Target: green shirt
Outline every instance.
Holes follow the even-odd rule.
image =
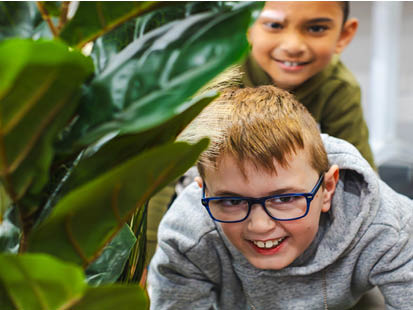
[[[299,86],[291,92],[296,96],[297,100],[304,104],[315,119],[319,123],[321,131],[328,134],[345,140],[353,144],[374,169],[375,166],[371,149],[368,140],[368,128],[363,116],[360,87],[358,83],[352,74],[339,59],[337,54],[325,69],[320,72]],[[273,84],[271,77],[256,63],[251,56],[242,64],[241,69],[244,73],[242,83],[246,86],[252,87]]]

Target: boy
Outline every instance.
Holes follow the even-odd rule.
[[[304,104],[319,124],[322,132],[345,140],[355,145],[372,166],[375,167],[371,150],[368,141],[368,130],[363,114],[360,98],[360,88],[358,83],[351,73],[339,60],[339,55],[351,41],[355,34],[359,23],[355,18],[348,19],[349,3],[345,1],[321,2],[294,2],[286,1],[284,2],[267,2],[257,20],[248,33],[248,38],[252,48],[250,56],[242,66],[244,74],[243,82],[245,86],[253,86],[273,84],[278,87],[292,92],[300,102]]]
[[[413,309],[413,240],[412,235],[413,201],[393,191],[381,181],[371,167],[352,145],[342,140],[325,135],[321,138],[317,125],[307,110],[288,93],[271,86],[262,86],[258,88],[228,89],[203,111],[183,133],[182,140],[193,142],[207,135],[211,140],[209,147],[199,158],[198,167],[200,177],[179,195],[160,223],[158,248],[149,268],[149,283],[151,295],[151,309],[260,309],[349,309],[355,305],[363,294],[377,285],[385,298],[387,309]]]

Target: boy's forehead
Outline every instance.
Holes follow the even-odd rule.
[[[325,15],[332,19],[338,18],[342,18],[343,14],[341,6],[338,1],[267,1],[260,15],[261,18],[267,18],[276,20],[283,21],[292,17],[301,15],[302,17],[308,16],[309,19],[315,17],[325,17]]]
[[[269,195],[274,193],[266,191],[267,185],[270,190],[279,189],[278,187],[284,187],[292,192],[306,191],[309,179],[312,183],[312,175],[318,174],[311,165],[308,152],[300,149],[296,154],[286,155],[286,161],[285,165],[281,165],[274,158],[274,170],[261,166],[257,166],[257,161],[249,160],[240,161],[229,155],[222,156],[216,163],[216,167],[209,167],[205,169],[204,181],[206,182],[207,186],[214,194],[233,193],[242,194],[245,196],[258,196],[242,191],[243,185],[250,184],[257,184],[261,182],[266,183],[263,187],[254,186],[254,191],[265,190],[261,194],[261,196]],[[278,185],[275,188],[271,183],[272,181]]]

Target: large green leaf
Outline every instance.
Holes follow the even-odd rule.
[[[118,279],[122,272],[132,250],[137,240],[134,234],[131,230],[129,226],[125,224],[123,228],[119,232],[104,249],[102,253],[97,260],[94,261],[85,271],[88,283],[94,285],[99,285],[113,283]]]
[[[18,1],[14,2],[10,1],[0,1],[0,41],[6,38],[11,37],[30,38],[33,34],[34,29],[42,20],[40,14],[37,9],[35,2],[25,1]]]
[[[38,222],[43,221],[47,216],[51,210],[62,197],[71,191],[104,173],[134,156],[147,149],[175,140],[176,137],[199,112],[218,95],[216,91],[210,91],[204,93],[185,103],[182,112],[166,122],[148,130],[135,134],[117,136],[105,143],[100,143],[90,146],[83,154],[81,158],[77,159],[72,167],[64,167],[67,172],[61,185],[49,199],[42,211],[42,215],[38,218]],[[61,148],[66,146],[60,145]]]
[[[53,154],[52,145],[57,135],[72,115],[77,105],[76,97],[79,90],[79,86],[93,70],[92,61],[76,51],[71,51],[62,43],[50,41],[37,41],[18,39],[4,40],[0,45],[0,178],[13,201],[18,201],[28,190],[33,194],[39,193],[47,181],[49,168]]]
[[[116,284],[116,285],[93,287],[95,288],[88,288],[84,296],[80,301],[70,308],[70,310],[132,310],[130,309],[143,310],[148,309],[149,304],[147,295],[145,293],[138,285],[122,285]]]
[[[76,164],[67,180],[63,186],[61,191],[60,196],[69,192],[88,181],[95,178],[101,174],[145,150],[174,140],[177,136],[200,111],[218,95],[216,91],[210,91],[187,102],[182,108],[186,108],[181,113],[176,115],[168,121],[148,130],[134,134],[118,136],[112,139],[100,147],[94,146],[90,147],[85,153],[80,161]]]
[[[129,283],[139,283],[142,278],[143,273],[146,266],[147,250],[147,229],[148,207],[148,203],[146,203],[144,207],[139,209],[133,216],[130,224],[136,236],[137,241],[134,246],[132,250],[129,258],[121,276],[118,281]]]
[[[139,208],[158,190],[182,174],[191,167],[207,144],[207,140],[202,140],[193,146],[183,142],[168,144],[148,151],[133,158],[71,192],[59,201],[48,218],[40,225],[34,229],[29,237],[28,246],[28,252],[45,252],[66,260],[81,264],[86,267],[100,255],[101,251],[131,216]]]
[[[6,255],[2,254],[0,257],[0,266],[1,270],[0,275],[1,291],[0,296],[4,296],[1,302],[1,309],[38,310],[58,309],[69,300],[75,300],[80,299],[86,288],[83,273],[81,268],[58,261],[51,257],[46,255]]]
[[[182,107],[188,98],[193,95],[205,84],[228,66],[241,59],[248,52],[248,43],[246,37],[246,31],[252,19],[251,11],[262,4],[240,3],[232,9],[219,14],[214,12],[198,14],[165,25],[148,33],[139,39],[134,41],[112,59],[109,66],[91,82],[91,86],[83,98],[80,117],[75,125],[70,138],[80,144],[87,145],[114,131],[122,134],[140,132],[156,126],[166,121],[182,111]]]
[[[118,1],[114,2],[108,1],[102,2],[104,1],[86,2],[80,2],[74,18],[68,22],[61,32],[60,37],[71,45],[76,45],[80,47],[122,24],[126,21],[132,18],[145,13],[163,4],[162,2],[156,1]]]
[[[0,304],[2,310],[91,310],[95,309],[104,310],[130,310],[132,305],[137,309],[147,309],[148,300],[142,289],[138,286],[115,285],[96,288],[87,286],[82,269],[77,266],[65,263],[47,255],[41,254],[7,255],[1,254],[0,259]]]
[[[184,1],[180,2],[169,2],[167,5],[138,17],[123,24],[115,29],[100,37],[95,41],[91,55],[94,60],[96,71],[100,73],[110,62],[112,57],[134,40],[141,37],[146,33],[162,26],[170,22],[185,18],[192,15],[203,12],[215,12],[219,14],[229,10],[234,6],[234,2],[226,1]]]

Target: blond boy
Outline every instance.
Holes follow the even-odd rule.
[[[316,123],[307,110],[288,93],[271,86],[263,86],[258,88],[233,89],[224,91],[222,95],[202,112],[188,128],[181,138],[187,141],[196,141],[205,136],[211,139],[210,145],[197,161],[200,177],[178,197],[160,224],[158,248],[149,268],[149,283],[151,290],[151,309],[351,309],[370,288],[378,287],[385,298],[386,309],[413,309],[413,241],[412,237],[413,201],[393,191],[380,180],[374,171],[350,143],[325,135],[321,137]]]

